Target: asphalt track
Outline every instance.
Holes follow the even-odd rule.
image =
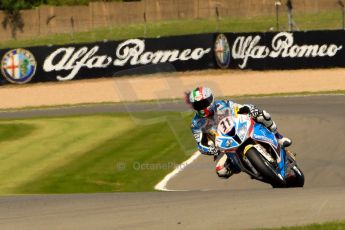
[[[239,100],[242,104],[250,102],[268,110],[272,115],[282,133],[292,138],[294,143],[291,149],[298,153],[297,159],[306,177],[305,187],[298,189],[273,189],[269,186],[249,179],[246,175],[236,175],[228,180],[218,179],[214,172],[214,164],[211,158],[202,156],[168,183],[168,189],[189,190],[181,192],[116,193],[112,194],[42,195],[0,197],[0,229],[192,229],[250,229],[254,228],[287,226],[335,220],[345,220],[345,116],[345,95],[328,96],[284,97]],[[173,110],[183,111],[187,108],[180,102],[167,104],[135,104],[101,105],[42,110],[0,112],[0,117],[4,118],[83,114],[90,114],[102,112],[160,110]]]

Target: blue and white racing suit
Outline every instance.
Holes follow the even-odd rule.
[[[212,105],[211,110],[215,113],[211,116],[206,118],[202,117],[197,114],[193,118],[191,127],[192,133],[197,143],[199,151],[203,154],[208,155],[215,155],[216,151],[214,146],[208,144],[209,139],[207,138],[208,134],[212,135],[212,129],[216,129],[216,126],[220,120],[227,116],[235,116],[240,109],[246,111],[249,115],[254,108],[258,109],[254,105],[248,104],[239,104],[229,100],[216,100]],[[228,154],[232,159],[228,159],[228,155],[222,153],[216,156],[216,171],[219,177],[227,178],[234,173],[238,173],[240,170],[237,164],[238,158],[233,154]],[[276,125],[272,120],[269,114],[265,111],[260,111],[260,113],[255,116],[252,116],[256,121],[261,123],[271,130],[272,132],[276,132]]]
[[[204,154],[210,155],[214,154],[210,150],[210,146],[208,146],[206,140],[204,139],[206,134],[212,134],[211,129],[215,127],[219,121],[225,117],[230,115],[235,116],[238,110],[244,106],[253,106],[251,105],[243,105],[235,103],[231,101],[223,100],[218,100],[213,103],[212,108],[214,115],[206,118],[200,116],[196,113],[193,119],[191,129],[192,129],[192,133],[198,145],[199,151]]]

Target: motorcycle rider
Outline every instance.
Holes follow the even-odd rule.
[[[277,131],[277,127],[275,123],[268,112],[250,104],[241,105],[229,100],[214,100],[214,97],[210,88],[204,87],[197,87],[190,92],[186,93],[186,103],[190,105],[194,109],[196,113],[192,121],[191,127],[192,133],[197,143],[199,151],[203,154],[208,155],[213,155],[215,158],[217,175],[222,178],[229,178],[232,174],[241,172],[236,154],[229,154],[219,153],[209,138],[212,133],[212,131],[220,120],[226,116],[230,115],[234,116],[238,113],[244,113],[248,114],[257,122],[261,123],[272,132],[274,133],[277,138],[280,145],[284,147],[290,146],[293,142],[288,138],[283,136]]]

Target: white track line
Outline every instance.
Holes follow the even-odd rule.
[[[174,177],[179,173],[184,170],[187,166],[195,161],[201,154],[199,151],[197,151],[188,159],[182,163],[177,166],[174,170],[165,176],[163,180],[156,184],[154,188],[155,190],[164,191],[179,191],[177,190],[170,190],[166,188],[168,181]]]

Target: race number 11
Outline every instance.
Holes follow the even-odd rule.
[[[227,118],[222,119],[220,123],[220,127],[219,127],[221,132],[224,134],[226,134],[230,132],[233,127],[232,121],[230,121],[229,117],[225,117]]]

